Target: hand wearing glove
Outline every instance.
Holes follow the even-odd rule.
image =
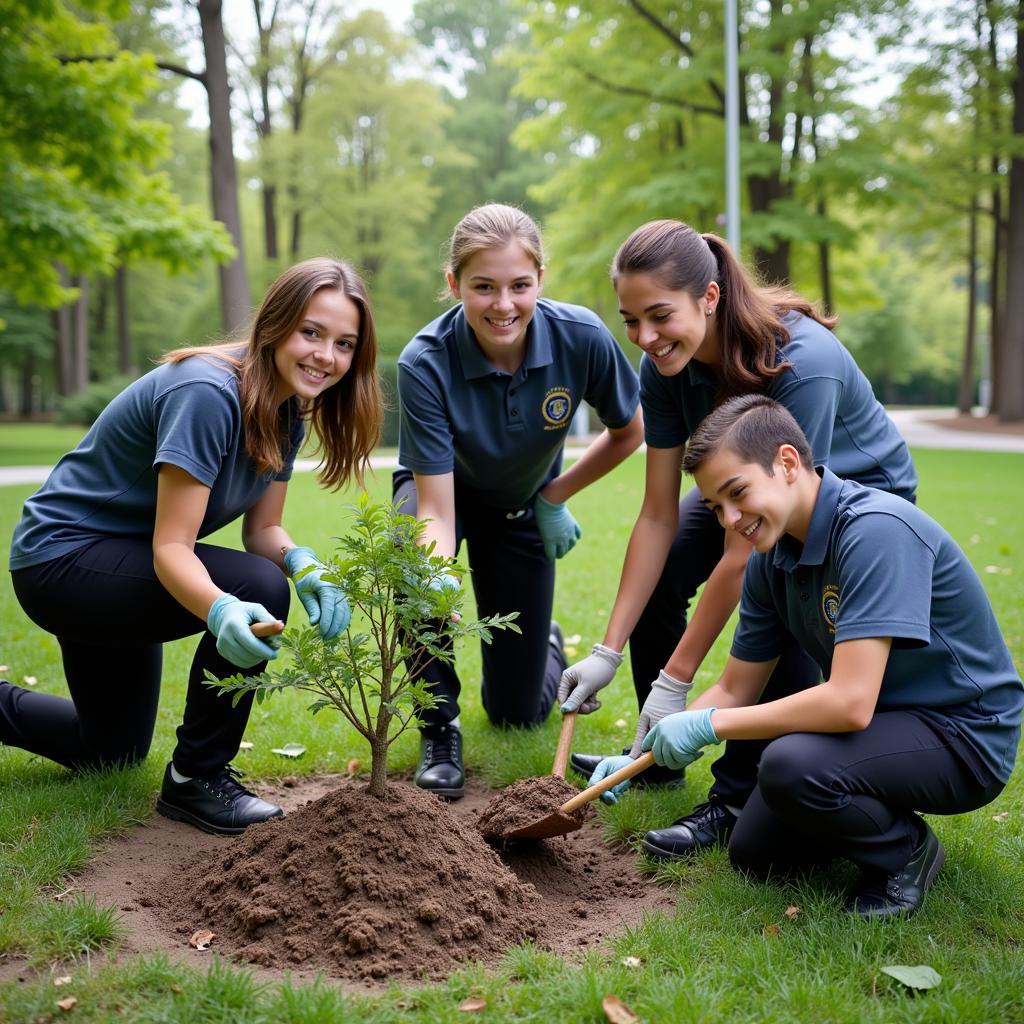
[[[710,744],[718,744],[720,740],[711,723],[711,717],[716,708],[706,708],[694,711],[685,711],[665,717],[648,733],[642,744],[642,750],[651,751],[657,764],[673,769],[683,769],[702,755],[702,748]]]
[[[207,619],[208,628],[217,639],[216,649],[226,660],[243,669],[250,668],[260,662],[276,658],[278,654],[276,647],[252,633],[250,626],[257,622],[276,623],[277,619],[261,604],[241,601],[233,595],[225,594],[217,598],[210,607]]]
[[[624,755],[617,755],[603,759],[594,770],[588,782],[588,787],[596,784],[620,769],[632,763],[634,758]],[[626,779],[601,795],[599,799],[603,802],[610,805],[617,803],[618,797],[630,787],[631,779]]]
[[[439,576],[431,579],[428,585],[428,589],[441,593],[448,591],[453,591],[457,592],[461,586],[461,581],[456,577],[450,573],[444,572]]]
[[[582,530],[564,503],[560,504],[551,503],[538,493],[534,501],[534,513],[544,546],[545,553],[549,560],[560,559],[573,548],[582,535]]]
[[[662,670],[658,678],[653,684],[641,710],[634,740],[630,753],[633,758],[640,756],[642,741],[649,731],[664,717],[686,710],[687,696],[693,685],[693,682],[683,682],[674,678]]]
[[[602,704],[595,697],[596,692],[609,684],[623,660],[622,654],[597,642],[589,656],[564,670],[560,682],[557,698],[562,712],[567,713],[577,711],[581,714],[588,714],[598,709]]]
[[[327,569],[309,547],[294,547],[284,553],[283,560],[285,568],[292,580],[299,598],[307,614],[311,626],[319,625],[320,633],[324,640],[329,640],[348,627],[351,617],[351,611],[344,593],[338,585],[327,581],[322,578]],[[299,578],[295,576],[308,567],[313,568]]]

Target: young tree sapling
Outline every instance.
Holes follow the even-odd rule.
[[[434,555],[434,545],[422,546],[424,524],[389,503],[373,502],[364,494],[352,509],[352,528],[343,537],[322,578],[341,586],[354,612],[350,628],[327,642],[314,627],[289,629],[280,637],[283,650],[291,655],[291,663],[257,676],[236,675],[218,680],[208,676],[207,683],[237,700],[250,691],[259,703],[275,692],[296,688],[316,695],[309,709],[315,714],[327,707],[337,708],[369,744],[371,752],[370,794],[382,798],[385,793],[388,748],[416,719],[417,712],[437,705],[438,699],[417,675],[433,661],[453,662],[455,642],[474,637],[489,643],[493,629],[520,630],[514,621],[519,612],[468,621],[459,615],[462,591],[441,585],[447,577],[467,572],[453,558]]]

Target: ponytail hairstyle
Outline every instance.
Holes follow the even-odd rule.
[[[736,395],[766,390],[774,377],[790,366],[784,361],[777,364],[777,350],[787,344],[791,337],[781,318],[789,312],[798,312],[831,329],[838,319],[821,314],[811,303],[786,287],[760,285],[743,267],[725,241],[712,233],[701,234],[678,220],[655,220],[638,227],[616,252],[611,271],[612,283],[625,274],[649,274],[669,290],[686,292],[695,300],[703,297],[712,279],[721,289],[716,311],[721,350],[719,402]]]
[[[502,204],[487,204],[475,208],[465,215],[456,226],[449,241],[445,272],[458,281],[468,261],[480,251],[504,248],[514,242],[519,244],[540,273],[544,267],[544,251],[539,227],[531,217],[519,208]],[[450,298],[450,292],[446,286],[439,297],[443,300]]]
[[[241,352],[242,338],[211,345],[187,347],[167,353],[161,361],[172,364],[193,356],[217,358],[233,367],[238,377],[246,451],[261,474],[276,474],[282,470],[291,434],[291,415],[283,414],[276,400],[278,377],[274,361],[275,350],[295,332],[314,294],[325,287],[340,291],[356,305],[360,314],[359,336],[350,369],[338,382],[301,407],[300,415],[311,422],[318,442],[314,454],[320,458],[320,484],[335,491],[354,478],[362,486],[365,467],[381,433],[382,399],[376,371],[377,341],[372,309],[362,280],[349,263],[322,256],[304,261],[285,271],[270,287],[248,332],[246,347]]]

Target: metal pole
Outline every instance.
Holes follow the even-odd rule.
[[[737,0],[725,0],[726,150],[726,235],[728,243],[735,253],[739,256],[740,240],[739,161],[738,30]]]

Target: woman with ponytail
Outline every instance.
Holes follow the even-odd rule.
[[[639,372],[647,449],[645,497],[628,546],[617,597],[602,641],[589,657],[565,670],[559,693],[562,710],[588,712],[599,706],[595,694],[613,678],[628,639],[640,717],[630,754],[635,757],[647,732],[665,715],[683,710],[698,668],[737,605],[750,546],[737,532],[723,531],[695,488],[680,499],[682,455],[687,441],[702,420],[719,404],[737,395],[762,392],[792,412],[810,442],[816,466],[826,465],[837,475],[914,500],[917,478],[907,446],[875,397],[869,383],[832,330],[836,321],[787,288],[759,286],[722,239],[670,219],[644,223],[620,246],[610,271],[629,339],[644,351]],[[709,799],[644,846],[674,858],[725,841],[756,781],[756,769],[764,743],[756,740],[730,741],[712,768],[714,779]],[[819,667],[793,642],[787,643],[761,699],[767,702],[817,683]],[[589,777],[603,758],[577,753],[573,767]],[[801,592],[807,616],[819,614],[823,595]],[[646,773],[648,782],[681,779],[657,767]],[[688,623],[688,606],[702,583],[705,587]]]

